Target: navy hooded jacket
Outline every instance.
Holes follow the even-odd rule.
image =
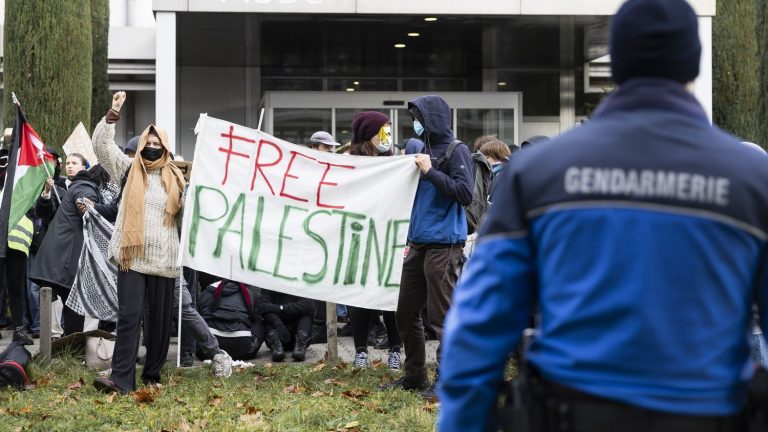
[[[455,291],[444,334],[439,389],[441,404],[439,427],[440,431],[477,431],[489,429],[508,357],[520,340],[534,305],[538,305],[541,320],[527,354],[529,363],[547,380],[600,397],[651,410],[690,415],[725,416],[740,412],[746,404],[747,383],[754,369],[748,353],[753,300],[759,305],[762,331],[768,334],[768,157],[741,144],[739,140],[710,125],[697,100],[678,83],[660,79],[637,79],[626,82],[602,104],[590,123],[515,155],[502,173],[495,200],[482,229],[472,257]]]
[[[447,103],[438,96],[423,96],[409,102],[409,108],[415,106],[423,116],[425,131],[422,135],[423,147],[418,153],[430,154],[432,168],[425,174],[421,174],[413,205],[408,234],[408,242],[427,245],[449,245],[465,242],[467,234],[467,224],[463,206],[471,204],[474,185],[471,154],[465,145],[461,145],[456,148],[450,160],[438,167],[438,162],[445,154],[448,147],[455,139],[451,127],[451,112]],[[406,153],[414,147],[408,147]]]

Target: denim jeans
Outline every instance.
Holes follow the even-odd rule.
[[[764,367],[768,368],[768,345],[766,344],[766,340],[763,334],[758,330],[754,330],[752,338],[752,356],[755,362],[760,364]]]
[[[25,315],[24,324],[31,332],[35,333],[40,331],[40,286],[28,279],[27,284],[27,297],[28,313]],[[34,256],[33,254],[28,260],[28,272],[31,266]]]
[[[201,352],[205,358],[210,359],[220,352],[218,341],[215,336],[211,333],[207,324],[197,311],[193,305],[193,299],[185,282],[181,290],[182,296],[181,327],[182,332],[181,345],[182,354]],[[177,317],[178,313],[179,278],[177,277],[173,295],[173,315]]]

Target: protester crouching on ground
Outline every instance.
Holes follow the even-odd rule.
[[[85,164],[79,155],[71,154],[67,159],[67,172],[75,174],[69,179],[68,188],[58,204],[56,196],[44,195],[38,202],[38,210],[48,215],[56,208],[53,219],[36,255],[28,277],[40,286],[50,286],[54,294],[61,299],[63,304],[64,336],[83,331],[84,317],[65,305],[70,293],[78,272],[80,257],[83,245],[83,230],[82,211],[78,207],[78,200],[87,199],[94,202],[101,202],[98,187],[91,178],[90,173],[84,169]]]
[[[300,362],[305,360],[306,350],[309,344],[309,333],[311,329],[314,309],[312,300],[305,298],[263,289],[257,304],[258,313],[262,316],[267,335],[266,344],[272,351],[272,361],[283,361],[285,357],[285,351],[293,351],[291,356],[295,361]]]
[[[256,310],[257,290],[250,286],[230,280],[221,280],[207,286],[198,299],[198,309],[211,334],[215,337],[218,346],[223,348],[234,360],[249,360],[255,358],[265,338],[266,329]],[[205,358],[204,347],[198,346],[197,354],[199,358]]]
[[[185,182],[182,173],[171,162],[168,137],[164,130],[154,125],[149,125],[141,135],[134,159],[129,158],[114,142],[115,124],[120,119],[119,114],[126,97],[125,92],[117,92],[113,97],[112,108],[96,127],[93,133],[93,145],[96,156],[115,182],[126,176],[113,235],[109,249],[109,257],[119,264],[117,287],[118,293],[118,312],[117,337],[112,362],[111,378],[97,378],[93,385],[101,391],[126,393],[136,389],[135,372],[142,316],[145,323],[145,339],[147,350],[141,381],[147,386],[160,383],[160,374],[168,353],[171,324],[174,282],[181,272],[177,264],[179,241],[178,226],[182,212]]]
[[[352,121],[352,128],[353,134],[350,154],[354,156],[368,156],[372,157],[385,156],[392,156],[392,136],[390,119],[385,115],[376,111],[364,111],[355,115]],[[358,307],[350,307],[350,314],[355,350],[354,366],[358,368],[369,368],[368,349],[368,336],[372,310]],[[385,311],[383,315],[386,328],[389,347],[389,351],[387,363],[390,369],[399,370],[401,365],[401,341],[395,320],[395,312]]]

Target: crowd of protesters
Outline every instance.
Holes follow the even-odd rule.
[[[174,164],[165,130],[149,124],[142,134],[119,146],[114,139],[126,93],[115,93],[112,106],[93,131],[92,144],[97,163],[76,152],[63,156],[53,146],[45,149],[54,156],[55,168],[26,218],[15,228],[23,234],[10,237],[5,265],[0,325],[5,318],[5,297],[9,299],[14,341],[27,345],[40,336],[39,287],[49,286],[64,309],[54,316],[54,326],[63,325],[63,337],[85,331],[87,318],[68,306],[84,244],[83,214],[92,210],[114,226],[107,257],[117,265],[117,321],[98,321],[98,328],[116,333],[110,376],[98,378],[93,384],[100,390],[126,393],[136,389],[136,364],[143,363],[141,383],[153,386],[161,381],[160,372],[167,356],[176,308],[181,301],[182,338],[179,343],[181,366],[192,366],[195,358],[212,360],[215,376],[229,376],[233,360],[254,360],[264,345],[274,361],[304,361],[309,344],[325,342],[325,304],[202,273],[176,267],[186,187],[183,175]],[[339,320],[348,323],[340,332],[353,337],[355,352],[354,367],[369,368],[368,349],[371,345],[388,350],[387,367],[400,371],[402,351],[407,353],[403,378],[389,387],[433,392],[424,363],[425,339],[441,338],[443,317],[450,305],[451,292],[465,260],[462,251],[468,234],[462,208],[472,199],[473,183],[470,146],[462,145],[448,161],[444,161],[447,146],[455,139],[451,131],[448,105],[437,95],[415,99],[408,106],[414,121],[414,137],[407,146],[394,145],[391,120],[379,111],[358,112],[351,121],[352,141],[343,147],[328,132],[317,131],[306,144],[314,150],[372,157],[385,157],[400,153],[415,154],[416,168],[422,172],[415,201],[398,313],[338,305]],[[491,136],[484,136],[475,154],[486,158],[498,173],[514,148]],[[450,220],[435,220],[430,207],[454,214]],[[147,356],[138,357],[142,338]],[[21,247],[10,243],[24,237]]]

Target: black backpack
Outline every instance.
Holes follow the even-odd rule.
[[[469,206],[464,206],[468,229],[468,234],[472,234],[477,231],[483,216],[489,207],[488,197],[489,197],[493,174],[491,167],[484,155],[477,150],[472,156],[472,166],[474,177],[474,187],[472,197],[472,201]],[[454,140],[449,146],[444,155],[437,162],[438,168],[442,170],[443,165],[450,160],[456,148],[460,145],[467,145],[459,140]],[[444,171],[448,174],[449,166]]]

